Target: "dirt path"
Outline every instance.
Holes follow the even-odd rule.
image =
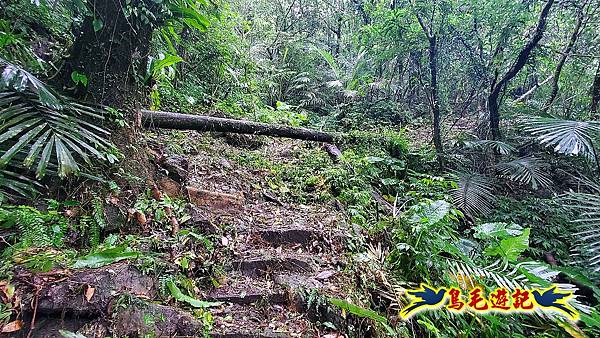
[[[235,158],[248,151],[229,146],[219,141],[211,146],[220,156],[203,153],[190,159],[192,175],[189,180],[189,186],[206,192],[203,197],[194,201],[197,207],[212,224],[219,224],[223,230],[223,244],[229,252],[230,260],[224,265],[226,273],[221,285],[207,294],[207,299],[224,302],[224,306],[212,310],[215,320],[213,336],[222,337],[265,336],[316,336],[315,324],[310,320],[323,319],[315,309],[307,309],[306,295],[317,294],[344,298],[343,287],[348,284],[343,273],[346,231],[345,217],[331,202],[302,204],[283,202],[266,182],[270,172],[264,168],[252,168],[236,162]],[[304,145],[300,142],[282,141],[271,141],[271,145],[254,152],[262,160],[273,164],[292,163],[297,160],[293,152]]]
[[[60,337],[58,329],[65,329],[89,337],[120,336],[175,336],[248,337],[315,337],[345,329],[350,321],[327,302],[327,297],[344,298],[354,290],[352,278],[346,270],[346,245],[350,237],[344,214],[338,203],[331,199],[323,201],[290,197],[282,187],[286,182],[273,183],[273,170],[288,170],[301,161],[300,155],[320,150],[303,142],[270,140],[255,149],[249,149],[247,144],[231,146],[224,138],[214,138],[190,132],[176,135],[187,135],[177,154],[163,145],[174,141],[164,137],[155,139],[155,151],[163,156],[156,180],[164,194],[188,199],[191,220],[181,225],[183,230],[192,230],[215,239],[215,251],[212,256],[219,262],[206,261],[216,273],[212,276],[188,276],[190,280],[210,278],[210,285],[196,287],[196,299],[222,303],[206,310],[195,310],[181,302],[165,302],[160,292],[162,276],[154,276],[134,261],[122,262],[92,270],[69,270],[41,277],[37,275],[21,276],[26,284],[38,286],[23,296],[23,320],[29,324],[34,308],[36,312],[36,329],[32,331],[32,337]],[[24,336],[30,330],[26,327],[16,336]]]

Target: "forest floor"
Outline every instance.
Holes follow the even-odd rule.
[[[312,182],[304,187],[312,197],[294,196],[288,184],[275,175],[301,164],[302,158],[322,151],[317,144],[288,140],[200,134],[193,132],[168,132],[158,135],[149,133],[149,160],[158,163],[154,179],[162,193],[174,198],[185,199],[191,219],[181,224],[181,230],[201,234],[212,241],[206,245],[213,249],[200,248],[189,237],[172,239],[164,230],[132,228],[120,231],[138,236],[139,247],[144,255],[153,256],[152,265],[136,260],[123,261],[96,269],[52,271],[46,274],[17,273],[18,290],[25,308],[24,322],[31,324],[32,316],[36,316],[31,337],[61,337],[57,330],[64,329],[87,337],[122,336],[191,336],[206,335],[216,337],[307,337],[322,336],[337,337],[338,328],[343,329],[354,320],[328,302],[329,297],[345,299],[357,290],[348,261],[347,246],[351,233],[343,207],[333,199],[314,199],[320,182]],[[166,278],[176,278],[173,265],[185,268],[185,277],[198,300],[215,302],[205,309],[193,309],[184,302],[166,301],[160,290]],[[24,337],[30,330],[26,326],[19,334]]]

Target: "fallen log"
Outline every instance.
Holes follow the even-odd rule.
[[[143,110],[141,112],[142,125],[147,128],[157,128],[219,132],[223,132],[280,137],[329,143],[334,143],[336,138],[334,134],[304,128],[300,128],[233,119],[168,112]]]

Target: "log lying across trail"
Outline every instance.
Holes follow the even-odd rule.
[[[338,161],[342,153],[335,145],[336,135],[339,140],[340,135],[303,128],[299,128],[240,120],[169,112],[141,110],[142,125],[147,128],[156,128],[220,132],[272,136],[320,142],[325,143],[324,148],[334,161]],[[389,202],[385,201],[377,191],[373,191],[373,196],[377,203],[383,206],[385,211],[389,213],[393,213],[393,209]]]
[[[142,110],[142,125],[147,128],[159,128],[172,129],[237,133],[242,134],[263,135],[329,143],[335,143],[335,134],[323,132],[304,128],[299,128],[248,121],[225,118],[184,114],[169,112]]]

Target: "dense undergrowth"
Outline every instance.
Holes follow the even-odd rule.
[[[287,162],[267,157],[270,142],[259,136],[229,140],[239,151],[215,154],[248,168],[266,171],[265,186],[278,199],[297,204],[337,203],[342,207],[353,234],[347,243],[349,263],[345,272],[355,277],[354,294],[334,305],[356,315],[371,318],[378,336],[479,337],[594,337],[600,335],[598,225],[600,210],[598,152],[600,128],[582,83],[595,77],[584,58],[577,58],[565,68],[559,97],[549,106],[542,101],[551,93],[537,78],[553,64],[551,53],[565,34],[560,25],[515,83],[504,90],[503,139],[490,139],[485,126],[485,82],[493,78],[491,68],[510,65],[522,33],[537,17],[536,4],[509,2],[493,7],[494,2],[465,3],[487,28],[486,38],[506,47],[489,54],[467,27],[474,25],[449,3],[396,6],[376,1],[362,7],[361,16],[348,4],[331,15],[318,5],[294,20],[270,2],[209,2],[165,1],[161,20],[147,20],[154,31],[147,64],[134,75],[146,108],[205,114],[343,132],[338,145],[343,154],[334,160],[321,147],[307,144],[294,149]],[[11,305],[11,280],[23,269],[34,272],[94,268],[125,260],[160,280],[160,297],[163,302],[177,302],[195,311],[209,333],[212,320],[206,308],[216,305],[196,299],[198,288],[219,286],[227,253],[219,250],[220,236],[189,225],[191,215],[183,198],[173,198],[157,193],[151,178],[139,173],[155,171],[156,149],[185,156],[212,152],[212,133],[199,139],[182,132],[157,134],[140,132],[123,107],[107,107],[66,98],[63,93],[83,98],[90,79],[83,69],[68,74],[72,82],[53,87],[61,57],[77,37],[64,25],[92,18],[96,34],[104,29],[89,7],[58,0],[53,8],[45,2],[11,1],[0,16],[0,140],[0,277],[4,297],[0,309],[0,325],[11,323],[20,310]],[[554,283],[575,291],[580,320],[575,323],[556,315],[453,314],[446,311],[428,311],[406,321],[398,315],[409,301],[405,292],[422,284],[466,289],[479,284],[489,293],[499,287],[546,287]],[[429,79],[425,74],[427,41],[415,16],[434,7],[431,23],[443,37],[440,48],[450,57],[440,58],[440,100],[443,112],[444,151],[436,150],[431,144]],[[353,33],[335,40],[329,33],[337,22]],[[552,19],[570,23],[572,8],[566,5]],[[578,36],[593,42],[594,22]],[[540,91],[530,101],[521,97],[531,88]],[[500,36],[491,28],[508,20]],[[434,17],[439,12],[453,16],[451,21]],[[350,335],[361,336],[349,328],[336,328]],[[595,52],[581,43],[580,54]],[[141,154],[147,164],[125,154]],[[460,54],[469,47],[481,53]],[[151,10],[136,2],[140,13]],[[135,301],[123,296],[118,304]]]

